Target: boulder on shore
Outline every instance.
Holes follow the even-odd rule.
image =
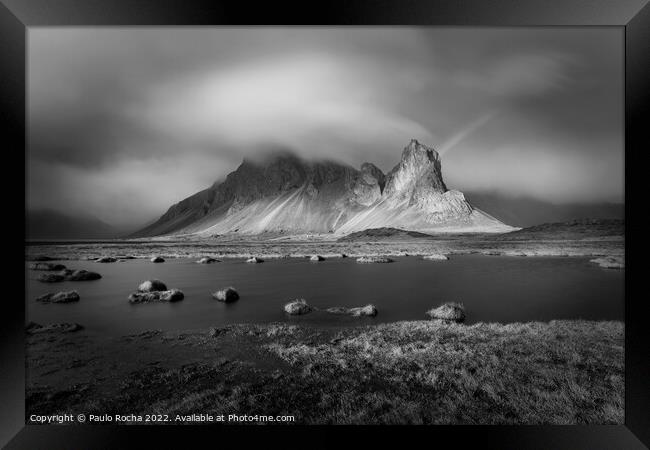
[[[177,289],[171,289],[169,290],[161,291],[139,292],[135,292],[129,295],[128,299],[130,303],[139,303],[162,302],[174,302],[179,301],[184,299],[184,295],[183,292]]]
[[[248,263],[262,263],[265,261],[262,259],[254,256],[249,258],[245,261]]]
[[[228,287],[224,289],[219,290],[212,294],[212,295],[216,300],[221,301],[227,303],[233,302],[239,299],[239,295],[237,291],[232,287]]]
[[[334,307],[326,309],[326,313],[327,312],[334,314],[338,314],[349,315],[355,317],[367,316],[372,317],[376,316],[378,312],[376,307],[371,304],[361,307],[355,307],[351,308],[343,307]]]
[[[117,261],[117,258],[112,257],[108,256],[103,256],[105,257],[102,257],[95,259],[95,262],[100,263],[113,263]]]
[[[422,259],[427,260],[438,261],[442,261],[450,259],[445,255],[443,254],[430,254],[432,255],[427,255],[422,257]]]
[[[76,302],[80,300],[79,292],[72,290],[74,291],[64,291],[56,293],[48,293],[36,298],[36,301],[47,303],[65,303]]]
[[[37,323],[31,322],[27,324],[25,331],[29,334],[36,334],[48,332],[74,332],[83,329],[81,325],[77,323],[69,323],[65,322],[61,323],[54,323],[45,325],[41,325]]]
[[[37,262],[29,265],[29,269],[33,270],[42,271],[60,271],[66,269],[65,265],[43,262]]]
[[[325,259],[325,258],[319,255],[314,255],[310,257],[310,261],[315,262],[324,261]]]
[[[149,260],[153,263],[164,263],[165,261],[165,259],[159,256],[154,256],[156,257],[153,257]]]
[[[209,264],[219,262],[221,261],[217,259],[210,257],[203,257],[197,261],[196,262],[200,264]]]
[[[428,311],[426,313],[430,318],[436,320],[440,320],[448,322],[463,322],[465,319],[465,309],[463,305],[459,303],[453,302],[449,302]]]
[[[153,280],[149,280],[145,281],[138,286],[138,291],[141,292],[167,291],[167,286],[162,281],[155,279]]]
[[[381,256],[364,256],[366,257],[361,257],[356,260],[357,263],[390,263],[394,262],[393,260],[387,257]]]
[[[306,300],[302,299],[298,299],[288,303],[284,305],[284,310],[287,314],[294,315],[301,315],[306,314],[311,312],[314,308],[308,304],[307,304]]]

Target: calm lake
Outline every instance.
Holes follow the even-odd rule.
[[[247,264],[242,259],[204,265],[185,259],[168,259],[166,263],[156,264],[140,259],[104,264],[87,261],[62,261],[68,268],[97,271],[104,277],[98,281],[51,283],[37,282],[38,271],[27,270],[27,319],[38,323],[75,322],[82,324],[89,333],[117,335],[135,333],[148,329],[179,330],[210,327],[233,323],[257,323],[277,321],[325,326],[344,326],[404,320],[426,319],[425,311],[447,301],[458,301],[466,305],[467,323],[486,322],[547,321],[557,319],[624,320],[624,271],[603,269],[589,262],[589,258],[549,257],[515,257],[472,255],[457,255],[444,262],[425,261],[418,257],[400,257],[390,264],[358,264],[353,258],[331,259],[317,263],[304,259],[273,259],[261,264]],[[352,318],[319,312],[293,317],[285,315],[282,308],[286,301],[302,297],[315,307],[376,305],[380,314],[373,318]],[[168,288],[180,288],[186,296],[182,302],[131,305],[126,298],[142,281],[154,278],[164,281]],[[69,304],[42,304],[33,300],[44,293],[75,289],[80,293],[81,301]],[[233,285],[240,293],[240,300],[228,305],[214,300],[209,293]]]

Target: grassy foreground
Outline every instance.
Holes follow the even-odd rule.
[[[242,325],[182,333],[153,331],[121,338],[96,338],[82,332],[28,335],[27,414],[77,413],[116,414],[237,414],[294,415],[297,424],[619,424],[624,421],[624,325],[620,322],[555,321],[548,323],[455,325],[428,321],[413,321],[343,329],[317,329],[284,324]]]

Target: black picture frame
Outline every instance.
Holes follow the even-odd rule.
[[[4,213],[13,216],[25,199],[17,191],[20,164],[25,166],[26,146],[26,52],[27,28],[39,26],[231,25],[423,25],[456,26],[612,26],[625,28],[625,166],[626,226],[625,381],[625,426],[456,426],[414,427],[312,427],[298,439],[308,445],[340,442],[339,432],[362,435],[368,444],[371,440],[384,441],[396,435],[424,443],[453,442],[455,447],[469,445],[487,448],[584,449],[633,449],[650,447],[650,347],[644,313],[645,295],[632,295],[640,266],[635,261],[643,240],[635,225],[643,207],[631,210],[636,190],[632,190],[633,170],[644,170],[640,159],[649,149],[647,133],[650,74],[650,6],[647,0],[475,0],[333,0],[316,3],[269,2],[254,4],[247,1],[101,0],[0,0],[0,122],[3,132],[5,164],[5,195],[12,198]],[[186,426],[182,427],[54,426],[24,425],[25,366],[24,357],[24,293],[11,282],[11,295],[3,300],[0,380],[0,443],[11,449],[131,448],[144,436],[148,447],[193,447],[192,443],[205,439],[213,444],[224,443],[224,434],[241,444],[252,438],[271,439],[283,432],[295,437],[296,431],[273,427],[258,427],[244,431],[239,427]],[[14,238],[11,262],[24,260],[24,243]],[[23,264],[14,264],[5,274],[10,281],[25,277]],[[24,231],[24,222],[12,219],[6,236],[17,236]]]

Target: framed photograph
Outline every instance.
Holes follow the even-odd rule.
[[[197,439],[282,439],[298,430],[309,441],[340,443],[339,432],[384,440],[394,435],[475,448],[642,449],[650,445],[648,343],[642,297],[634,294],[636,237],[630,250],[631,208],[633,171],[647,148],[650,10],[646,0],[606,1],[340,1],[300,7],[288,4],[248,5],[232,2],[2,0],[0,7],[1,110],[11,184],[5,191],[16,211],[23,205],[26,221],[6,220],[15,250],[4,314],[1,442],[9,449],[132,448],[140,437],[163,447],[193,446]],[[13,190],[24,173],[24,196]]]

